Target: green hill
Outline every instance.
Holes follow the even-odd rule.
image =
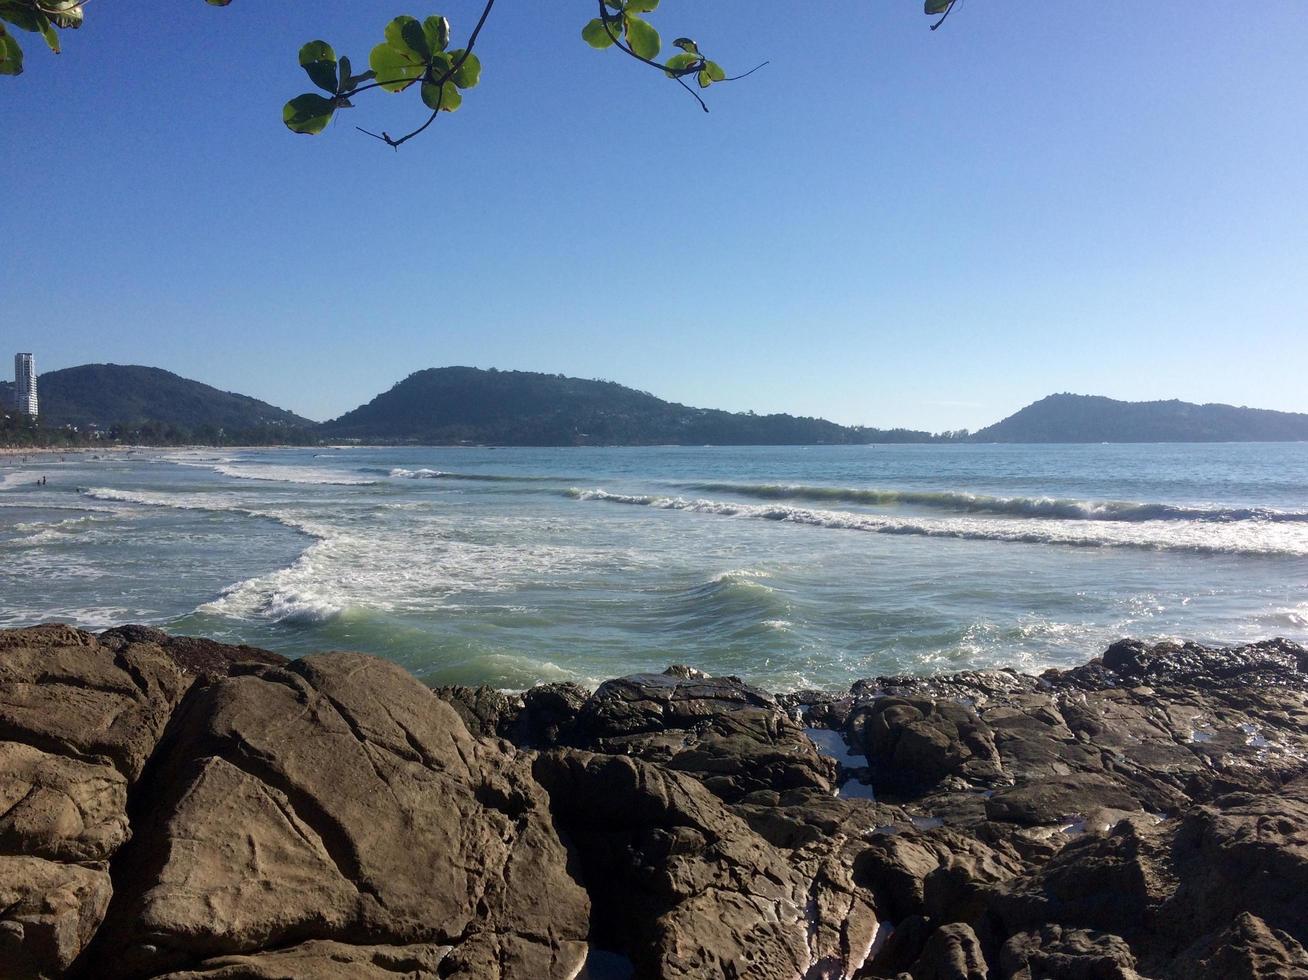
[[[150,423],[195,432],[205,429],[221,429],[229,433],[238,431],[312,428],[316,423],[248,396],[223,391],[157,368],[108,364],[91,364],[59,370],[40,375],[38,385],[42,423],[47,426],[84,426],[93,424],[105,429],[118,424],[137,428]]]
[[[542,446],[575,445],[760,445],[929,441],[929,433],[842,426],[825,420],[784,415],[759,415],[686,407],[615,383],[528,372],[449,367],[419,371],[362,406],[322,426],[321,434],[329,439],[440,444],[469,443]]]
[[[972,435],[974,442],[1049,443],[1147,442],[1308,441],[1308,415],[1215,404],[1200,405],[1178,401],[1125,402],[1098,396],[1065,394],[1051,395]]]

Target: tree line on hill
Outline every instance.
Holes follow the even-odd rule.
[[[40,379],[41,418],[30,419],[10,413],[0,417],[0,445],[65,447],[126,443],[152,445],[315,445],[325,443],[536,446],[639,445],[843,445],[918,443],[1038,443],[1308,441],[1308,415],[1219,405],[1196,405],[1178,401],[1132,402],[1070,394],[1051,395],[976,433],[960,430],[939,433],[842,425],[820,418],[694,408],[614,383],[541,373],[455,367],[420,370],[363,405],[330,422],[318,423],[248,396],[227,392],[151,367],[88,365],[49,373]]]

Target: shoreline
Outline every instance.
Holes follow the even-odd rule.
[[[685,667],[609,680],[592,692],[559,682],[508,695],[482,687],[429,688],[397,664],[367,655],[328,652],[291,661],[270,652],[127,625],[94,634],[49,625],[0,632],[0,790],[20,801],[0,821],[24,830],[0,835],[0,883],[7,891],[0,974],[117,980],[363,975],[397,962],[414,978],[754,980],[1102,977],[1117,980],[1210,980],[1308,974],[1308,648],[1276,640],[1230,648],[1122,640],[1083,665],[1033,676],[1005,670],[858,681],[847,691],[781,695]],[[71,823],[47,803],[60,798],[84,816]]]

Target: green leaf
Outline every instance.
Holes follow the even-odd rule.
[[[412,16],[403,15],[395,18],[387,24],[384,33],[387,43],[398,50],[410,52],[415,59],[424,63],[430,59],[431,52],[424,29],[420,23]]]
[[[426,69],[426,62],[407,49],[402,50],[384,42],[373,48],[369,60],[370,68],[375,72],[381,88],[390,92],[400,92],[422,77]]]
[[[337,61],[333,48],[324,41],[316,40],[306,43],[299,51],[299,62],[315,85],[331,94],[338,92]]]
[[[61,29],[75,29],[80,27],[83,21],[84,14],[80,0],[47,0],[42,6],[46,14],[54,25]]]
[[[352,66],[349,58],[345,56],[341,56],[339,60],[339,82],[337,91],[340,92],[352,91],[356,83],[352,82]]]
[[[925,0],[924,9],[926,14],[932,16],[946,12],[955,0]]]
[[[440,16],[428,16],[423,23],[423,30],[431,52],[437,52],[446,50],[450,37],[450,24],[447,18]]]
[[[592,47],[598,49],[606,49],[614,44],[614,36],[610,32],[602,18],[594,18],[582,29],[582,38]],[[615,22],[613,32],[620,32],[620,26]]]
[[[462,105],[462,96],[457,87],[453,84],[447,82],[443,86],[430,83],[423,83],[421,91],[421,95],[424,102],[429,108],[438,111],[454,112]]]
[[[668,70],[668,74],[672,77],[684,73],[693,66],[699,64],[701,59],[696,55],[687,53],[682,53],[671,57],[666,61],[665,66]]]
[[[466,59],[464,49],[458,49],[449,53],[450,57],[455,64],[459,63],[460,58],[464,58],[463,62],[456,71],[452,74],[451,79],[459,89],[469,89],[474,87],[479,83],[482,67],[479,58],[473,53],[466,53]]]
[[[720,82],[726,80],[726,74],[721,65],[713,61],[706,61],[704,70],[713,82]]]
[[[21,47],[13,36],[0,25],[0,75],[17,75],[23,72],[23,53]]]
[[[0,3],[0,20],[7,21],[22,30],[35,33],[42,33],[48,25],[48,21],[44,15],[31,4],[17,2],[17,0],[6,0]]]
[[[331,120],[336,107],[334,102],[315,93],[308,93],[291,100],[284,106],[283,117],[284,124],[295,133],[313,135],[322,132]]]
[[[690,54],[699,55],[700,51],[696,42],[690,38],[680,37],[675,40],[672,45]]]
[[[661,39],[656,29],[647,22],[627,13],[624,17],[627,42],[631,48],[639,57],[649,60],[656,59],[661,49]]]
[[[626,12],[633,13],[646,13],[654,11],[659,5],[660,0],[628,0],[624,8]]]
[[[60,53],[60,43],[59,38],[53,26],[47,21],[46,25],[41,33],[51,51],[57,54]]]

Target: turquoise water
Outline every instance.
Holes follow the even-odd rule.
[[[715,674],[736,673],[774,689],[845,686],[861,676],[996,666],[1029,669],[1082,662],[1119,636],[1177,637],[1224,643],[1276,636],[1308,641],[1308,444],[1281,445],[978,446],[572,449],[404,449],[151,451],[0,461],[0,626],[56,619],[94,629],[129,621],[264,646],[292,655],[324,649],[360,649],[393,658],[432,682],[488,683],[508,689],[563,678],[590,683],[617,674],[687,662]]]

